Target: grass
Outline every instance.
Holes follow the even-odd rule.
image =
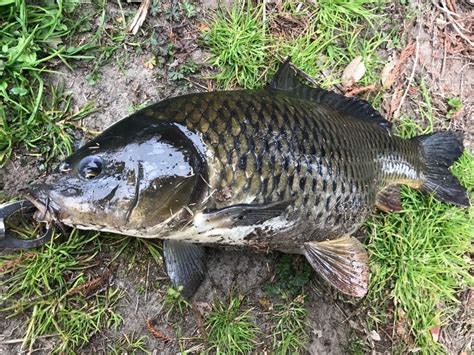
[[[128,354],[152,354],[146,347],[147,337],[143,336],[139,337],[132,333],[129,335],[125,334],[119,339],[115,343],[113,347],[110,347],[110,353],[115,355]]]
[[[277,300],[268,308],[271,315],[271,327],[272,353],[281,354],[298,353],[304,350],[308,340],[307,325],[307,310],[305,306],[305,287],[311,279],[314,273],[311,267],[303,257],[297,258],[293,255],[284,254],[279,257],[275,267],[275,276],[273,280],[263,285],[262,290],[269,296]],[[265,297],[265,302],[270,304],[270,300]]]
[[[283,298],[286,302],[274,305],[274,312],[272,316],[274,324],[272,328],[272,353],[279,354],[287,354],[300,353],[306,346],[308,340],[307,325],[307,321],[306,320],[308,311],[305,306],[305,299],[304,295],[300,295],[292,299],[287,297]]]
[[[378,49],[388,42],[392,31],[387,32],[382,28],[387,24],[387,20],[374,12],[376,5],[380,5],[381,1],[367,1],[363,0],[355,1],[324,0],[319,2],[313,7],[308,7],[302,15],[310,18],[302,34],[292,40],[286,41],[278,52],[282,57],[291,56],[295,65],[309,74],[318,77],[323,73],[326,78],[321,85],[326,87],[340,82],[342,71],[354,57],[361,55],[366,68],[366,73],[359,84],[366,85],[376,83],[383,64],[377,53]]]
[[[465,253],[472,253],[472,232],[474,228],[472,207],[463,209],[437,201],[431,196],[427,197],[414,190],[403,187],[402,194],[403,211],[399,213],[379,214],[372,217],[367,224],[368,230],[368,245],[370,256],[371,278],[367,301],[372,309],[369,313],[369,328],[393,321],[394,329],[398,329],[400,339],[397,345],[404,351],[417,348],[423,353],[444,352],[443,347],[431,336],[431,331],[446,323],[456,308],[458,291],[474,285],[474,279],[470,273],[473,265]],[[422,80],[419,86],[423,100],[416,111],[421,119],[419,124],[405,116],[398,127],[399,134],[407,138],[417,135],[431,132],[436,123],[428,89]],[[474,156],[466,150],[451,169],[453,173],[467,189],[472,199],[474,186]]]
[[[255,6],[250,3],[238,2],[228,11],[218,11],[205,34],[205,40],[212,54],[211,63],[219,69],[216,79],[223,87],[229,88],[237,85],[249,89],[263,86],[267,81],[265,77],[270,68],[275,68],[280,59],[291,55],[293,64],[313,76],[321,76],[321,72],[327,76],[322,85],[327,86],[339,83],[344,68],[357,56],[362,55],[367,72],[359,84],[367,85],[377,83],[383,64],[376,51],[393,38],[393,31],[385,31],[388,20],[373,11],[382,2],[361,0],[357,1],[323,0],[313,4],[307,3],[303,4],[293,1],[285,2],[283,10],[269,11],[264,16],[262,6]],[[288,35],[276,33],[273,29],[282,17],[291,18],[302,27],[296,34]],[[290,27],[287,32],[293,32]]]
[[[2,306],[0,310],[4,317],[10,317],[25,313],[28,318],[22,346],[31,350],[40,337],[51,336],[55,342],[54,352],[59,353],[79,348],[88,343],[93,335],[102,330],[117,327],[123,319],[114,311],[114,306],[121,296],[120,291],[112,287],[107,287],[107,272],[95,277],[91,275],[90,268],[95,266],[94,259],[101,248],[96,235],[85,237],[74,231],[66,241],[58,243],[60,236],[56,235],[53,240],[39,249],[0,257],[1,287],[6,290],[0,298]]]
[[[268,65],[267,60],[266,48],[269,39],[263,21],[263,11],[262,6],[253,7],[249,1],[248,5],[244,2],[236,2],[234,6],[229,10],[224,12],[219,12],[216,18],[210,26],[209,30],[206,34],[207,42],[212,54],[211,64],[222,69],[216,77],[217,81],[221,83],[224,87],[229,87],[237,85],[242,87],[251,89],[263,85],[262,75]]]
[[[457,292],[465,287],[471,287],[474,281],[469,272],[473,265],[466,258],[465,253],[472,250],[471,242],[473,226],[472,221],[472,210],[468,211],[445,205],[431,198],[427,198],[412,190],[402,189],[402,198],[404,211],[400,213],[374,216],[369,223],[369,244],[371,275],[369,300],[375,300],[380,304],[386,304],[387,298],[395,305],[395,322],[401,322],[406,319],[409,333],[417,347],[425,350],[440,346],[432,340],[430,332],[432,328],[441,325],[441,320],[450,314],[450,308],[455,305]],[[470,165],[472,170],[472,156]]]
[[[447,117],[449,118],[453,117],[459,112],[463,109],[463,105],[462,100],[458,97],[452,97],[447,100],[448,108]]]
[[[229,304],[225,304],[220,301],[215,302],[212,310],[206,318],[205,325],[208,337],[208,342],[210,346],[210,350],[219,354],[232,354],[249,353],[254,349],[259,331],[257,326],[253,322],[250,315],[251,308],[241,312],[243,297],[230,297]]]
[[[120,1],[116,1],[120,9],[120,15],[114,18],[109,18],[107,14],[107,0],[99,0],[94,5],[94,12],[89,16],[97,16],[98,24],[93,33],[87,41],[94,44],[93,52],[95,56],[92,68],[86,76],[87,81],[91,86],[97,83],[101,80],[102,74],[102,68],[107,64],[114,60],[117,67],[123,70],[123,61],[128,60],[128,46],[135,48],[139,48],[142,43],[138,40],[132,40],[127,34],[127,18]],[[93,29],[90,27],[88,33]]]
[[[64,92],[45,81],[45,74],[52,71],[48,64],[54,61],[62,62],[69,67],[69,60],[91,59],[81,54],[88,48],[88,44],[77,47],[68,46],[64,43],[75,30],[74,22],[68,20],[67,12],[72,10],[71,2],[61,0],[50,5],[37,6],[22,0],[0,2],[0,75],[0,165],[5,163],[15,146],[20,146],[35,154],[50,158],[55,155],[71,153],[71,139],[68,131],[73,128],[74,122],[91,112],[92,108],[89,104],[76,113],[71,113],[71,99]]]
[[[0,298],[0,313],[7,318],[25,315],[27,323],[22,347],[32,349],[42,337],[52,338],[55,344],[53,353],[61,353],[78,350],[90,343],[92,337],[99,332],[116,329],[122,324],[122,318],[115,308],[123,294],[122,290],[109,286],[108,281],[112,274],[115,260],[121,257],[127,263],[128,270],[133,269],[135,273],[146,273],[146,266],[150,259],[159,264],[162,262],[158,246],[151,241],[128,237],[96,233],[92,234],[74,230],[67,237],[56,233],[51,241],[39,249],[7,255],[0,255],[0,288],[4,291]],[[109,348],[114,353],[145,351],[145,338],[126,334]],[[26,220],[21,220],[8,227],[22,238],[29,238],[37,232]],[[176,307],[182,312],[183,303],[179,293],[176,291],[166,296],[165,303],[169,298],[172,302],[170,311]],[[99,254],[104,251],[110,252],[110,256],[106,262],[100,260]]]
[[[177,289],[172,287],[168,287],[164,299],[164,306],[168,309],[166,313],[167,318],[171,313],[176,311],[182,315],[184,311],[189,309],[190,305],[182,295],[181,291],[183,287],[181,286]]]

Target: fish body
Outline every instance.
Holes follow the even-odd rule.
[[[351,236],[360,226],[375,206],[388,211],[400,209],[398,185],[402,184],[433,193],[442,200],[460,205],[468,205],[466,193],[447,169],[462,152],[462,140],[455,133],[443,133],[406,140],[392,135],[389,123],[365,102],[301,84],[286,61],[270,85],[263,90],[197,93],[164,100],[141,110],[110,127],[63,162],[57,174],[31,189],[29,199],[40,209],[41,215],[79,228],[109,231],[145,238],[165,239],[164,251],[168,272],[174,283],[188,285],[191,292],[198,286],[204,267],[201,245],[244,245],[306,255],[310,263],[327,280],[343,292],[357,296],[365,294],[367,287],[367,255],[359,241]]]
[[[167,122],[173,117],[173,124],[194,137],[207,165],[207,171],[200,173],[202,178],[200,200],[188,207],[194,215],[193,223],[186,225],[179,231],[161,227],[148,236],[176,239],[213,244],[257,245],[284,251],[297,251],[305,241],[326,240],[354,232],[367,217],[375,204],[377,193],[391,184],[407,182],[415,186],[420,185],[423,179],[423,163],[419,157],[417,143],[391,135],[387,129],[366,121],[339,114],[336,110],[276,92],[261,90],[193,94],[170,99],[149,107],[136,115],[145,115],[155,122]],[[241,229],[232,224],[224,233],[223,228],[216,232],[213,221],[206,221],[201,212],[220,210],[236,205],[263,206],[277,205],[284,208],[264,225],[257,220],[255,224],[241,223]]]

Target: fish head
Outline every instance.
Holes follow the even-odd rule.
[[[62,162],[57,171],[43,182],[32,187],[26,197],[38,208],[36,219],[47,222],[54,221],[82,229],[99,230],[146,237],[150,229],[164,228],[171,229],[186,223],[191,217],[190,212],[201,193],[205,162],[192,140],[179,126],[170,123],[128,124],[119,122],[81,148]]]

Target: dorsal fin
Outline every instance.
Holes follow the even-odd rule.
[[[290,62],[290,58],[287,58],[280,66],[277,72],[267,87],[268,90],[275,90],[284,93],[289,96],[316,102],[329,108],[356,118],[366,120],[374,123],[383,128],[390,129],[392,124],[388,121],[366,101],[355,97],[348,97],[317,87],[311,87],[304,84],[299,80],[296,72]]]

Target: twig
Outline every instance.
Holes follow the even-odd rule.
[[[13,339],[2,341],[1,340],[0,345],[5,345],[23,343],[25,339],[26,338],[16,338],[18,339]],[[54,334],[44,335],[36,337],[36,339],[41,339],[55,337],[61,335],[58,333],[56,334]]]
[[[209,88],[205,86],[185,77],[183,79],[202,89],[206,91],[210,91],[207,89]]]
[[[367,86],[361,87],[356,87],[352,89],[347,91],[345,94],[345,96],[355,96],[361,93],[368,92],[372,92],[376,90],[377,88],[378,87],[374,84],[372,84]]]
[[[447,39],[446,28],[444,31],[444,37],[443,54],[443,58],[442,65],[441,69],[440,78],[443,78],[446,64],[446,54],[447,50],[446,49],[447,43]]]
[[[447,18],[450,22],[450,23],[458,34],[467,42],[468,42],[470,46],[474,46],[474,42],[472,42],[469,38],[465,36],[461,30],[461,28],[464,28],[451,16],[455,16],[459,17],[459,15],[447,9],[446,4],[444,1],[441,2],[443,6],[439,6],[436,2],[437,1],[433,1],[433,4],[439,9],[445,13]]]
[[[172,339],[161,331],[155,327],[151,319],[147,319],[146,323],[146,327],[151,334],[156,338],[161,340],[165,343],[171,342]]]
[[[408,80],[408,83],[401,100],[398,106],[393,115],[393,117],[397,117],[400,110],[405,100],[409,90],[412,82],[414,78],[418,61],[419,51],[419,41],[420,29],[420,25],[418,28],[418,32],[416,37],[415,50],[415,56],[411,74]]]
[[[201,336],[205,339],[207,339],[207,334],[206,330],[204,326],[204,323],[202,315],[194,303],[192,303],[192,310],[194,313],[197,325],[198,330],[199,330]]]
[[[107,282],[111,276],[111,272],[108,268],[103,274],[89,281],[70,290],[69,289],[68,295],[80,294],[84,295],[88,294],[92,291],[93,291],[102,286]]]
[[[444,1],[440,2],[444,5],[442,6],[438,5],[437,1],[432,1],[433,5],[440,10],[449,15],[455,16],[456,17],[460,17],[460,15],[454,12],[450,11],[447,7],[445,2]]]
[[[0,268],[0,273],[6,273],[11,271],[14,267],[22,262],[26,259],[31,259],[36,256],[36,254],[29,252],[27,252],[14,259],[5,261],[3,265]]]
[[[128,28],[128,31],[135,35],[143,24],[147,15],[149,6],[150,6],[151,0],[143,0],[135,16],[130,24]]]
[[[263,12],[262,17],[262,23],[263,21],[262,28],[263,35],[264,37],[266,36],[265,31],[266,33],[266,24],[267,20],[266,15],[266,6],[267,0],[263,0],[262,9]]]
[[[145,294],[144,299],[145,303],[147,302],[148,286],[149,274],[150,266],[150,262],[148,262],[147,269],[147,271],[145,283]]]
[[[456,13],[457,10],[456,7],[455,3],[453,3],[453,0],[447,0],[447,3],[446,4],[448,9],[450,10],[455,13]]]

